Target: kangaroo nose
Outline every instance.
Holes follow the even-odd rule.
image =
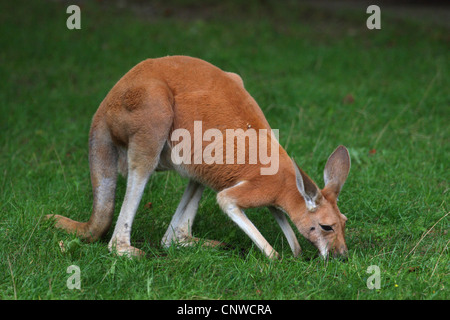
[[[342,255],[338,257],[339,260],[343,262],[348,262],[348,256],[346,255]]]
[[[347,262],[348,260],[348,250],[346,246],[344,245],[339,248],[335,249],[333,253],[333,258],[336,258],[344,262]]]

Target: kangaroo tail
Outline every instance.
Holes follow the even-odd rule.
[[[78,222],[63,216],[57,215],[47,215],[47,219],[56,219],[55,227],[65,230],[70,233],[75,233],[79,236],[89,241],[94,241],[106,234],[110,227],[112,222],[114,210],[115,195],[118,167],[118,154],[117,149],[112,140],[108,129],[104,120],[96,115],[93,120],[90,132],[89,143],[89,156],[90,172],[93,194],[93,212],[88,222]]]

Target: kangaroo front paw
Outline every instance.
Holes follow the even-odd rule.
[[[268,257],[271,260],[281,260],[281,257],[278,252],[274,251],[272,251]]]

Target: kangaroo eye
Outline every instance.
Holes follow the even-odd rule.
[[[325,231],[333,231],[333,230],[332,226],[328,225],[324,225],[320,224],[318,225]]]

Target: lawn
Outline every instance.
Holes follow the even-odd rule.
[[[67,30],[66,25],[68,3],[60,1],[0,1],[0,299],[445,299],[449,299],[449,151],[450,89],[449,72],[449,30],[429,23],[414,21],[382,13],[382,30],[367,30],[365,9],[332,12],[290,2],[252,1],[207,2],[201,7],[193,1],[179,0],[176,5],[158,1],[151,6],[138,7],[143,1],[121,7],[97,1],[84,1],[81,7],[81,30]],[[329,154],[340,144],[349,147],[353,168],[340,196],[339,207],[348,218],[346,236],[349,253],[348,262],[319,259],[316,249],[298,235],[304,254],[294,259],[280,228],[266,208],[250,210],[246,213],[282,257],[281,261],[269,261],[217,206],[213,190],[205,190],[193,231],[197,237],[219,240],[233,245],[231,250],[195,247],[163,249],[160,242],[188,182],[173,172],[159,172],[151,177],[133,225],[132,244],[148,253],[145,259],[131,260],[110,254],[107,248],[112,228],[105,240],[89,244],[54,228],[42,218],[48,214],[61,214],[84,222],[90,217],[92,198],[88,161],[88,134],[91,118],[105,95],[122,75],[143,59],[174,54],[196,56],[242,76],[246,87],[260,105],[272,127],[280,130],[280,142],[310,176],[323,188],[323,169]],[[80,271],[80,289],[69,289],[67,267],[77,265]],[[379,267],[380,289],[370,289],[367,284],[374,272],[366,272],[370,265]],[[116,219],[125,191],[125,180],[120,178],[116,201]]]

